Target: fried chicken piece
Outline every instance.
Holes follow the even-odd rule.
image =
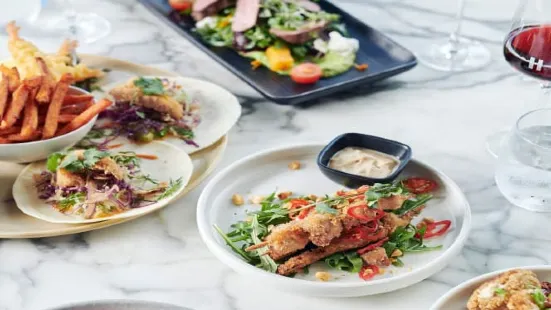
[[[85,181],[82,177],[77,174],[70,172],[65,169],[61,168],[59,168],[56,172],[56,185],[60,187],[71,187],[78,186],[80,187],[85,185]]]
[[[278,266],[277,273],[281,275],[289,275],[299,271],[305,267],[314,263],[326,257],[339,252],[346,251],[366,246],[371,243],[375,242],[387,236],[389,232],[384,228],[380,228],[376,233],[364,239],[354,239],[345,235],[333,240],[327,247],[319,247],[294,256],[290,258],[284,263]]]
[[[467,304],[468,310],[530,310],[539,309],[532,299],[531,294],[533,290],[541,288],[540,282],[532,271],[526,270],[512,270],[502,274],[495,278],[484,283],[473,292]]]
[[[360,256],[364,262],[368,265],[385,266],[389,266],[390,264],[390,260],[386,253],[385,249],[381,247],[380,247],[375,248],[375,249],[363,254]]]
[[[134,85],[134,78],[125,84],[114,88],[109,92],[117,102],[128,102],[154,110],[158,112],[170,115],[173,119],[178,120],[184,116],[184,106],[170,96],[160,95],[144,95],[143,91],[138,87]]]
[[[272,259],[277,260],[284,258],[284,257],[304,248],[309,243],[309,234],[303,230],[299,223],[295,221],[292,222],[275,226],[271,233],[265,238],[269,249],[268,253]]]
[[[300,226],[303,230],[309,234],[309,240],[314,244],[318,246],[325,246],[329,245],[332,240],[340,236],[343,230],[343,226],[340,220],[335,216],[331,214],[323,214],[313,213],[301,221],[299,221]]]

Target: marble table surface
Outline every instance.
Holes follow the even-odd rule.
[[[409,144],[414,150],[414,156],[440,168],[458,183],[469,199],[473,213],[473,228],[465,248],[444,271],[418,284],[396,292],[369,297],[342,299],[312,298],[279,292],[233,272],[211,255],[199,237],[195,221],[195,205],[203,187],[197,188],[185,198],[157,213],[132,222],[93,232],[61,237],[30,240],[0,240],[0,310],[38,310],[70,302],[99,299],[140,299],[174,303],[197,310],[362,309],[426,309],[440,296],[456,285],[479,274],[508,267],[550,263],[551,235],[544,233],[550,216],[530,213],[511,205],[499,194],[493,178],[493,160],[485,151],[485,138],[495,131],[511,125],[517,117],[532,104],[543,104],[546,99],[536,82],[525,80],[502,60],[501,42],[507,32],[516,0],[467,1],[464,35],[479,40],[491,50],[493,61],[483,70],[458,74],[439,73],[419,65],[411,71],[376,85],[325,98],[312,105],[296,107],[279,106],[268,101],[192,45],[161,24],[134,0],[76,1],[78,9],[97,13],[110,19],[114,28],[110,36],[94,44],[81,46],[81,52],[94,53],[173,70],[183,75],[209,80],[229,89],[238,96],[243,107],[243,115],[230,134],[229,145],[221,166],[225,166],[248,154],[281,144],[329,140],[340,133],[353,131],[383,136]],[[428,48],[429,43],[445,37],[454,26],[455,0],[337,0],[339,5],[415,52]],[[45,50],[55,50],[60,41],[60,35],[50,33],[43,27],[50,15],[59,11],[48,8],[34,25],[22,32]],[[0,49],[2,58],[7,56],[3,34]]]

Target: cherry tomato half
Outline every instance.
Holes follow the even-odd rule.
[[[295,82],[301,84],[311,84],[315,83],[320,79],[322,75],[322,71],[321,67],[316,64],[310,63],[304,63],[299,65],[298,65],[293,68],[290,73],[291,79]]]
[[[192,0],[169,0],[169,4],[174,10],[179,11],[185,11],[191,9],[193,2],[192,4]]]
[[[360,278],[367,281],[373,278],[377,275],[379,274],[379,269],[377,266],[373,265],[368,265],[370,266],[365,266],[360,270],[359,275]]]
[[[438,184],[434,181],[429,179],[414,177],[406,179],[402,184],[406,187],[409,192],[416,194],[421,194],[430,192],[435,190],[438,186]]]

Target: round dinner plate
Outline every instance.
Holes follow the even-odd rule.
[[[188,308],[184,308],[179,306],[163,303],[148,301],[126,300],[106,300],[104,301],[96,301],[76,303],[53,308],[49,308],[48,310],[191,310]]]
[[[448,177],[436,169],[417,160],[412,160],[399,177],[418,176],[433,179],[441,185],[439,189],[414,223],[427,216],[438,220],[452,220],[452,227],[445,236],[426,240],[427,245],[442,245],[442,249],[424,253],[408,253],[403,257],[404,267],[389,267],[384,274],[369,281],[363,281],[357,275],[327,268],[323,263],[318,263],[310,267],[308,275],[297,275],[293,278],[273,274],[247,264],[227,246],[213,228],[214,223],[227,232],[233,222],[246,219],[246,210],[253,211],[259,206],[248,205],[237,207],[231,203],[231,196],[237,192],[246,198],[251,195],[267,195],[275,191],[291,191],[296,195],[300,195],[333,193],[343,187],[326,178],[317,167],[316,158],[324,145],[317,144],[280,147],[254,154],[238,161],[223,170],[209,182],[198,200],[197,220],[200,233],[211,252],[230,267],[239,272],[255,278],[258,282],[300,294],[329,297],[345,297],[369,295],[393,291],[411,285],[429,277],[442,269],[459,254],[466,240],[471,223],[471,215],[468,201],[457,185]],[[331,272],[332,278],[329,282],[316,281],[315,273],[322,270]],[[290,170],[287,165],[293,161],[299,161],[302,165],[300,170]]]
[[[431,306],[430,310],[459,310],[466,309],[466,306],[469,299],[474,290],[487,281],[492,279],[505,272],[515,269],[524,269],[533,271],[537,276],[540,281],[551,281],[551,266],[547,265],[539,265],[537,266],[527,266],[511,268],[492,272],[484,274],[469,280],[455,287],[443,296],[435,303]]]
[[[129,218],[113,220],[84,224],[69,224],[51,223],[33,218],[22,213],[16,206],[11,194],[12,185],[20,172],[24,169],[25,165],[0,162],[0,238],[36,238],[58,236],[78,233],[100,229],[136,219],[149,213]],[[107,68],[111,70],[102,81],[103,85],[126,79],[138,75],[179,76],[175,73],[152,67],[132,63],[113,58],[95,55],[80,54],[81,61],[88,65],[99,68]],[[200,184],[216,167],[225,151],[228,139],[226,135],[212,145],[191,155],[193,166],[193,173],[188,184],[177,199],[181,198]]]

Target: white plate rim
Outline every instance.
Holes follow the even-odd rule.
[[[215,256],[234,270],[246,274],[254,275],[270,281],[277,282],[278,285],[304,285],[314,289],[319,288],[327,289],[334,288],[360,288],[387,284],[399,281],[416,283],[420,281],[411,281],[418,275],[429,273],[429,276],[440,270],[439,265],[444,264],[448,261],[462,249],[468,237],[471,227],[471,214],[470,205],[463,192],[453,180],[441,171],[421,161],[414,159],[418,164],[432,171],[461,194],[465,202],[463,223],[458,236],[450,246],[438,258],[424,266],[407,273],[374,281],[358,282],[315,282],[302,279],[290,278],[270,273],[252,266],[235,256],[229,254],[230,249],[216,241],[212,233],[214,223],[208,223],[206,214],[209,208],[206,202],[212,191],[220,180],[224,179],[228,173],[237,167],[271,153],[285,151],[297,148],[317,148],[322,149],[327,143],[299,143],[270,148],[250,155],[234,162],[223,169],[209,181],[200,196],[197,205],[197,223],[200,236],[209,249]],[[430,268],[438,268],[431,273]]]
[[[431,306],[430,310],[437,310],[448,302],[448,300],[460,292],[473,285],[477,283],[481,284],[485,281],[489,280],[498,276],[499,275],[508,271],[521,269],[525,270],[529,270],[537,272],[540,271],[551,271],[551,265],[532,265],[526,266],[513,267],[490,272],[475,277],[463,282],[449,290],[446,294],[441,297]]]
[[[37,219],[52,223],[69,224],[87,224],[101,222],[109,220],[113,220],[129,218],[139,216],[143,214],[160,210],[177,199],[180,194],[184,191],[190,180],[193,173],[193,165],[191,157],[183,150],[169,143],[162,141],[154,141],[150,143],[162,145],[166,147],[171,148],[180,154],[181,159],[187,168],[188,167],[186,175],[182,175],[183,184],[180,189],[169,197],[159,201],[151,205],[136,209],[138,211],[132,213],[128,212],[119,213],[108,217],[77,220],[76,219],[58,220],[47,219],[44,217],[37,216],[34,212],[29,212],[29,208],[24,208],[20,207],[18,202],[19,192],[15,190],[20,186],[21,181],[26,173],[31,169],[33,165],[37,164],[46,163],[42,161],[28,164],[18,175],[14,183],[12,190],[12,194],[17,206],[22,213]],[[31,195],[35,195],[36,191],[25,191]],[[30,208],[32,211],[34,208]]]

